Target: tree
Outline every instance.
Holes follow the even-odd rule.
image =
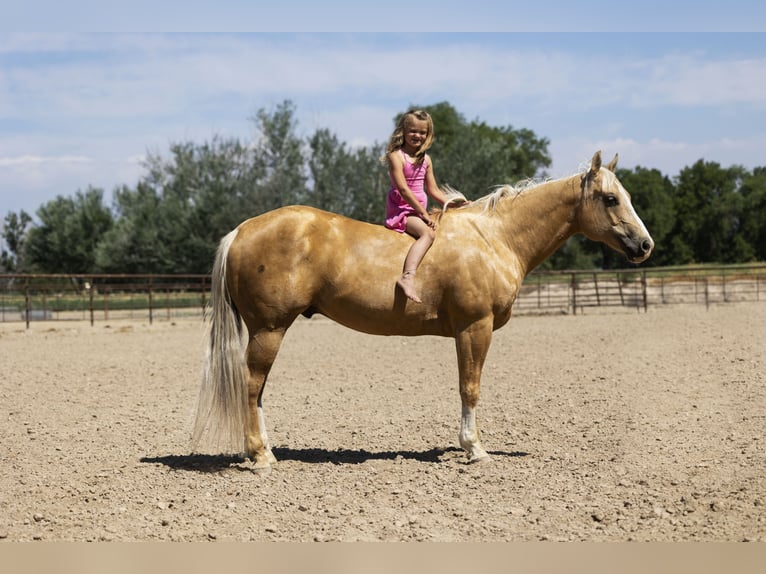
[[[101,189],[90,188],[69,198],[60,196],[38,208],[39,225],[23,212],[6,216],[2,231],[5,247],[0,253],[0,270],[81,273],[208,273],[219,239],[247,218],[289,204],[304,203],[361,220],[380,224],[383,220],[389,179],[385,166],[378,161],[386,144],[352,149],[328,129],[320,129],[306,139],[298,136],[294,105],[288,99],[269,111],[260,108],[253,118],[255,137],[250,141],[215,136],[204,143],[186,142],[171,144],[168,155],[148,154],[145,174],[135,187],[121,186],[115,189],[112,210],[103,205]],[[617,175],[632,196],[633,204],[657,243],[649,265],[766,260],[766,168],[757,168],[751,173],[738,166],[727,168],[701,160],[672,179],[653,169],[618,170]],[[435,142],[430,151],[438,183],[454,187],[474,199],[487,194],[497,185],[543,176],[550,163],[547,139],[538,137],[531,130],[491,126],[480,120],[467,121],[451,104],[443,102],[424,107],[435,119]],[[581,236],[572,237],[542,268],[611,268],[625,266],[624,258]]]
[[[0,252],[0,270],[4,272],[20,272],[24,270],[24,261],[23,250],[29,226],[33,218],[22,209],[18,214],[14,212],[9,212],[4,219],[2,230],[2,238],[7,248],[3,248]]]
[[[741,226],[743,239],[750,245],[753,251],[751,259],[766,261],[766,167],[756,167],[752,173],[745,176],[740,187],[740,192],[742,196],[742,217]]]
[[[385,213],[385,195],[388,185],[388,179],[385,167],[378,161],[383,152],[382,146],[351,151],[333,134],[326,129],[319,129],[309,140],[310,157],[308,161],[311,185],[311,190],[307,198],[307,204],[364,221],[379,223],[383,221]]]
[[[352,162],[352,156],[346,148],[345,143],[339,142],[338,138],[327,129],[318,129],[309,140],[310,155],[308,160],[311,188],[307,203],[318,208],[337,213],[343,213],[348,211],[348,202],[351,197],[348,190],[355,177]]]
[[[74,198],[60,196],[38,208],[37,214],[40,224],[31,228],[28,235],[25,253],[30,270],[47,273],[92,273],[95,269],[95,254],[98,243],[113,224],[112,212],[103,204],[103,190],[90,187],[84,192],[77,191]]]
[[[631,195],[633,205],[636,211],[655,241],[655,248],[651,257],[645,265],[669,265],[673,263],[674,252],[668,240],[675,224],[676,216],[674,201],[674,187],[672,181],[658,170],[638,166],[633,170],[618,169],[616,174],[625,188]],[[615,261],[620,255],[604,252],[608,268],[620,267],[625,265],[624,259],[615,265]]]
[[[216,137],[202,144],[188,142],[171,144],[169,159],[154,153],[147,158],[147,174],[133,191],[126,187],[115,193],[115,209],[120,218],[97,251],[98,266],[103,271],[129,270],[135,273],[208,273],[220,239],[245,219],[286,204],[307,199],[301,139],[296,136],[293,105],[284,101],[272,115],[261,109],[254,119],[259,138],[250,145],[236,139]]]
[[[672,241],[674,253],[673,260],[676,264],[695,262],[700,263],[706,262],[731,263],[753,255],[743,237],[741,227],[742,196],[736,191],[745,173],[741,167],[723,169],[718,163],[699,161],[681,171],[676,181],[674,203],[677,216]]]
[[[254,159],[256,170],[264,176],[257,182],[257,192],[252,197],[253,202],[250,208],[253,214],[262,213],[285,205],[301,203],[306,199],[306,178],[304,170],[303,142],[296,134],[297,123],[294,117],[295,109],[293,103],[287,100],[277,106],[274,112],[270,114],[263,109],[259,110],[253,120],[259,137],[254,146]]]
[[[156,238],[162,243],[163,259],[159,262],[164,273],[208,273],[219,239],[246,218],[253,205],[253,182],[257,181],[262,173],[254,163],[251,150],[236,139],[217,138],[200,145],[189,142],[171,145],[171,159],[165,161],[158,156],[151,156],[148,161],[150,168],[143,184],[152,190],[157,197],[157,211],[152,220],[156,226]]]
[[[163,217],[160,198],[152,187],[141,181],[134,190],[124,186],[114,191],[114,204],[117,217],[115,223],[103,236],[96,249],[95,258],[95,269],[102,273],[128,273],[132,274],[164,272],[169,268],[171,259],[166,243],[161,239]]]
[[[435,162],[435,173],[439,182],[455,188],[474,198],[486,195],[494,186],[511,183],[544,175],[543,168],[550,167],[551,160],[547,150],[548,139],[538,138],[531,130],[525,129],[516,130],[512,126],[494,127],[478,120],[467,122],[447,101],[423,108],[431,114],[434,121],[435,140],[430,153]]]

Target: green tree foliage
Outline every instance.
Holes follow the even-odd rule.
[[[102,190],[91,188],[70,198],[60,196],[37,210],[38,223],[31,224],[28,214],[8,214],[2,227],[5,247],[0,256],[3,271],[87,273],[208,273],[220,238],[247,218],[284,205],[302,203],[380,225],[383,221],[389,178],[381,159],[389,134],[380,134],[383,142],[361,148],[351,148],[328,129],[320,129],[305,139],[298,136],[294,105],[287,100],[269,111],[261,109],[253,116],[254,138],[249,142],[219,136],[201,144],[190,142],[172,144],[167,155],[149,154],[145,174],[135,187],[123,185],[114,190],[112,208],[104,207]],[[766,167],[749,172],[737,166],[726,169],[717,164],[700,160],[672,179],[653,168],[618,169],[618,174],[657,245],[648,265],[766,260]],[[433,159],[438,183],[456,188],[474,199],[489,193],[493,186],[544,175],[550,164],[547,139],[537,137],[531,130],[490,126],[478,120],[468,121],[446,101],[425,107],[435,119],[435,142],[429,153]],[[543,264],[543,268],[613,268],[627,266],[624,257],[578,235]]]
[[[256,200],[251,192],[262,171],[253,160],[252,151],[235,139],[214,138],[211,142],[200,145],[185,143],[171,145],[171,158],[166,161],[159,156],[150,156],[147,161],[149,173],[142,183],[156,198],[157,205],[151,220],[158,243],[157,271],[169,273],[204,273],[208,271],[219,239],[240,222]],[[136,217],[145,218],[145,212],[139,202]],[[151,201],[147,190],[146,201]]]
[[[103,203],[103,190],[90,187],[84,192],[78,191],[73,198],[60,196],[40,207],[37,213],[40,223],[31,229],[26,240],[25,255],[30,271],[54,273],[88,273],[94,270],[96,248],[106,232],[111,228],[114,223],[112,213]]]
[[[740,166],[723,169],[718,163],[699,160],[693,166],[685,168],[679,175],[675,187],[674,201],[676,217],[671,248],[674,254],[673,260],[678,263],[705,262],[730,263],[752,259],[755,253],[745,240],[741,227],[741,218],[744,202],[738,187],[746,173]]]
[[[105,233],[96,250],[95,259],[95,270],[104,273],[157,273],[166,271],[169,260],[169,255],[164,239],[161,235],[165,211],[160,198],[152,187],[141,181],[134,190],[124,186],[114,191],[114,200],[117,217],[114,226]]]
[[[283,104],[271,115],[261,110],[254,119],[259,139],[251,146],[237,140],[217,137],[201,145],[190,142],[171,145],[169,159],[154,154],[147,158],[148,174],[134,190],[123,188],[115,193],[115,207],[118,217],[114,228],[104,239],[98,250],[97,269],[104,272],[159,273],[208,273],[219,240],[244,219],[284,204],[295,203],[305,198],[305,182],[302,143],[295,135],[294,111],[290,105]]]
[[[24,272],[23,250],[28,227],[32,221],[32,217],[23,210],[18,213],[13,212],[9,212],[4,219],[2,229],[2,238],[4,242],[4,246],[0,253],[0,271],[5,273],[12,272]]]
[[[263,173],[263,178],[257,181],[258,192],[251,207],[251,212],[262,213],[286,205],[304,203],[306,196],[305,160],[303,154],[303,142],[296,134],[296,121],[294,117],[294,107],[291,102],[285,101],[277,107],[274,113],[270,114],[263,109],[259,110],[254,120],[260,137],[255,146],[254,153],[255,166]]]
[[[532,131],[525,129],[516,130],[511,127],[493,127],[477,120],[469,122],[446,101],[430,106],[423,107],[433,116],[435,137],[430,154],[434,161],[436,178],[440,184],[445,184],[461,191],[471,198],[483,196],[490,192],[494,186],[512,183],[542,175],[544,168],[549,167],[551,162],[547,151],[548,139],[536,137]]]
[[[655,169],[650,169],[639,166],[632,170],[617,169],[617,175],[625,188],[631,196],[634,207],[655,241],[655,248],[653,254],[646,264],[656,266],[669,265],[673,264],[673,254],[668,241],[676,219],[676,214],[674,200],[674,187],[671,179]],[[604,255],[607,268],[617,268],[625,266],[624,259],[618,254],[610,250],[608,254],[604,251]]]
[[[751,259],[762,261],[766,261],[766,167],[758,167],[751,173],[744,176],[740,190],[742,197],[741,239],[752,248],[753,252]]]
[[[385,213],[384,193],[388,185],[388,177],[385,169],[379,161],[379,157],[383,154],[383,145],[378,145],[353,151],[348,149],[345,143],[339,141],[336,136],[326,129],[319,129],[309,140],[310,155],[308,160],[311,186],[306,203],[324,210],[342,214],[359,220],[378,223],[383,220]]]

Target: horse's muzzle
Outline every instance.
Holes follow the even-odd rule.
[[[650,255],[654,246],[654,242],[651,237],[647,236],[634,239],[628,237],[624,243],[626,256],[631,263],[637,264],[646,260]]]

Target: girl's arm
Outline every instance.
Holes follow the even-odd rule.
[[[404,199],[415,211],[419,216],[427,222],[429,222],[430,218],[427,212],[419,202],[407,184],[404,174],[404,160],[399,152],[390,152],[388,156],[390,173],[395,185]]]
[[[446,195],[441,190],[437,184],[434,173],[433,165],[431,161],[430,156],[426,155],[425,160],[427,163],[426,177],[425,181],[426,191],[430,197],[442,205],[447,201]]]
[[[426,191],[434,200],[439,202],[443,206],[448,199],[446,195],[437,184],[433,170],[433,165],[428,155],[426,155],[426,160],[428,163],[426,175]],[[457,201],[453,198],[453,207],[466,205],[472,203],[468,200],[462,200]]]

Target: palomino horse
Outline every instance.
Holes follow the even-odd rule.
[[[598,151],[586,172],[517,190],[507,186],[469,205],[443,213],[434,243],[421,265],[416,278],[423,303],[410,302],[395,285],[412,238],[383,228],[305,206],[282,207],[243,222],[221,240],[213,270],[207,362],[198,404],[193,438],[195,445],[206,431],[228,440],[237,453],[244,449],[258,471],[269,471],[274,459],[264,423],[262,397],[266,380],[287,329],[299,315],[322,314],[343,325],[362,332],[381,335],[438,335],[456,339],[462,411],[459,440],[471,463],[490,458],[480,441],[476,418],[482,368],[494,331],[510,319],[512,306],[525,276],[576,232],[621,251],[633,263],[643,262],[653,249],[653,241],[631,205],[630,197],[614,174],[617,158],[604,167]],[[248,333],[243,362],[242,320]]]

